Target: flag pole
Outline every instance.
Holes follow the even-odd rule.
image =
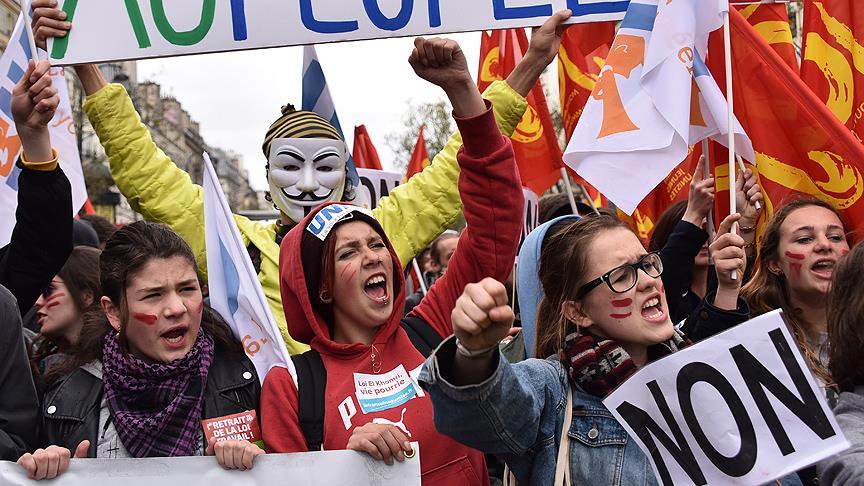
[[[732,72],[731,49],[730,12],[728,9],[724,12],[724,37],[725,59],[727,114],[728,149],[729,157],[728,163],[729,175],[730,215],[737,212],[735,183],[736,179],[734,127],[734,105]],[[730,231],[734,234],[738,234],[738,224],[734,223]],[[733,280],[737,280],[738,276],[737,270],[732,270],[730,277]]]
[[[34,62],[39,62],[39,57],[31,24],[31,20],[29,10],[29,4],[27,0],[19,0],[19,2],[24,23],[24,29],[26,32],[31,52],[31,57]]]
[[[707,139],[703,139],[702,142],[703,160],[702,175],[703,180],[711,177],[709,144]],[[707,230],[709,238],[708,241],[713,242],[716,232],[714,224],[714,212],[712,207],[712,210],[708,212],[707,219]],[[714,265],[713,257],[709,251],[708,259],[709,257],[709,265]]]
[[[744,164],[743,159],[740,155],[736,155],[737,163],[738,161],[738,166],[742,173],[743,174],[746,170],[746,168]],[[761,211],[761,205],[759,201],[755,201],[755,207],[757,211]]]
[[[421,290],[424,296],[427,295],[428,291],[427,287],[426,287],[424,278],[416,258],[413,258],[412,263],[413,269],[418,278],[418,281],[420,285]]]
[[[569,177],[565,168],[561,167],[560,171],[564,182],[572,212],[575,215],[580,215],[577,207],[573,192],[573,189]]]
[[[585,184],[580,184],[580,188],[585,196],[595,215],[599,216],[601,214],[600,213],[594,202],[591,198],[587,190],[584,185]]]

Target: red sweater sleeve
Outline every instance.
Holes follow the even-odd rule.
[[[502,136],[495,122],[490,102],[486,101],[488,110],[484,114],[468,119],[455,118],[463,139],[463,145],[457,157],[461,170],[458,183],[467,224],[445,274],[433,285],[428,294],[412,312],[423,319],[444,337],[452,334],[451,313],[465,286],[490,277],[503,282],[512,273],[523,220],[524,198],[514,154],[510,141]]]
[[[309,452],[298,419],[298,395],[297,388],[288,370],[281,367],[274,367],[266,376],[261,393],[261,419],[262,435],[268,452],[284,453],[297,452]]]

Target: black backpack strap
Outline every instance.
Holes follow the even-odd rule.
[[[419,317],[413,315],[404,317],[401,321],[401,325],[407,334],[411,342],[414,346],[424,357],[428,357],[436,349],[443,339],[426,321]]]
[[[327,379],[327,373],[319,353],[313,349],[305,353],[291,357],[295,367],[298,379],[298,418],[309,452],[322,450],[323,440],[325,402],[325,395]]]

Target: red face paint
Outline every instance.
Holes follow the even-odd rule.
[[[133,313],[132,317],[137,320],[151,326],[155,324],[158,319],[157,316],[148,314],[137,313]]]
[[[848,249],[842,249],[841,252],[841,256],[845,256],[851,251]]]
[[[60,292],[56,292],[51,295],[47,300],[46,298],[46,303],[50,303],[54,302],[60,298],[65,296],[67,294]]]
[[[202,300],[199,305],[197,309],[197,313],[200,314],[202,313],[204,304],[204,301]]]
[[[344,277],[347,271],[351,269],[354,266],[350,264],[349,264],[345,266],[340,274],[340,278],[343,278],[344,280]]]
[[[631,313],[628,313],[624,314],[610,314],[609,316],[614,319],[623,319],[631,316],[633,314]]]
[[[805,255],[795,253],[788,251],[784,254],[789,258],[795,260],[803,260],[806,258]]]
[[[611,303],[613,307],[619,308],[623,308],[628,307],[632,305],[632,299],[626,298],[627,299],[616,300],[612,300]]]
[[[60,302],[53,301],[55,302],[51,302],[46,305],[45,308],[49,309],[57,306],[60,305]]]

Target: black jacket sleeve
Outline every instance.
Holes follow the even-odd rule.
[[[686,314],[680,316],[678,310],[682,303],[683,296],[687,293],[691,285],[693,267],[695,259],[708,237],[707,232],[689,222],[679,221],[660,253],[663,264],[663,273],[662,277],[670,313],[674,322],[680,321]]]
[[[691,313],[682,326],[682,332],[695,342],[709,338],[714,335],[729,329],[750,319],[750,308],[746,301],[739,297],[736,311],[722,310],[713,305],[716,292],[712,292],[703,299],[700,303]]]
[[[65,263],[72,249],[72,208],[71,185],[59,165],[54,171],[39,171],[23,168],[19,176],[18,206],[16,212],[16,224],[9,244],[0,250],[0,285],[7,287],[17,300],[20,313],[25,314],[35,302],[42,291]]]
[[[0,353],[3,357],[0,361],[0,460],[16,461],[22,454],[36,445],[37,435],[37,420],[39,409],[36,392],[23,339],[21,321],[15,299],[7,289],[0,285]]]

